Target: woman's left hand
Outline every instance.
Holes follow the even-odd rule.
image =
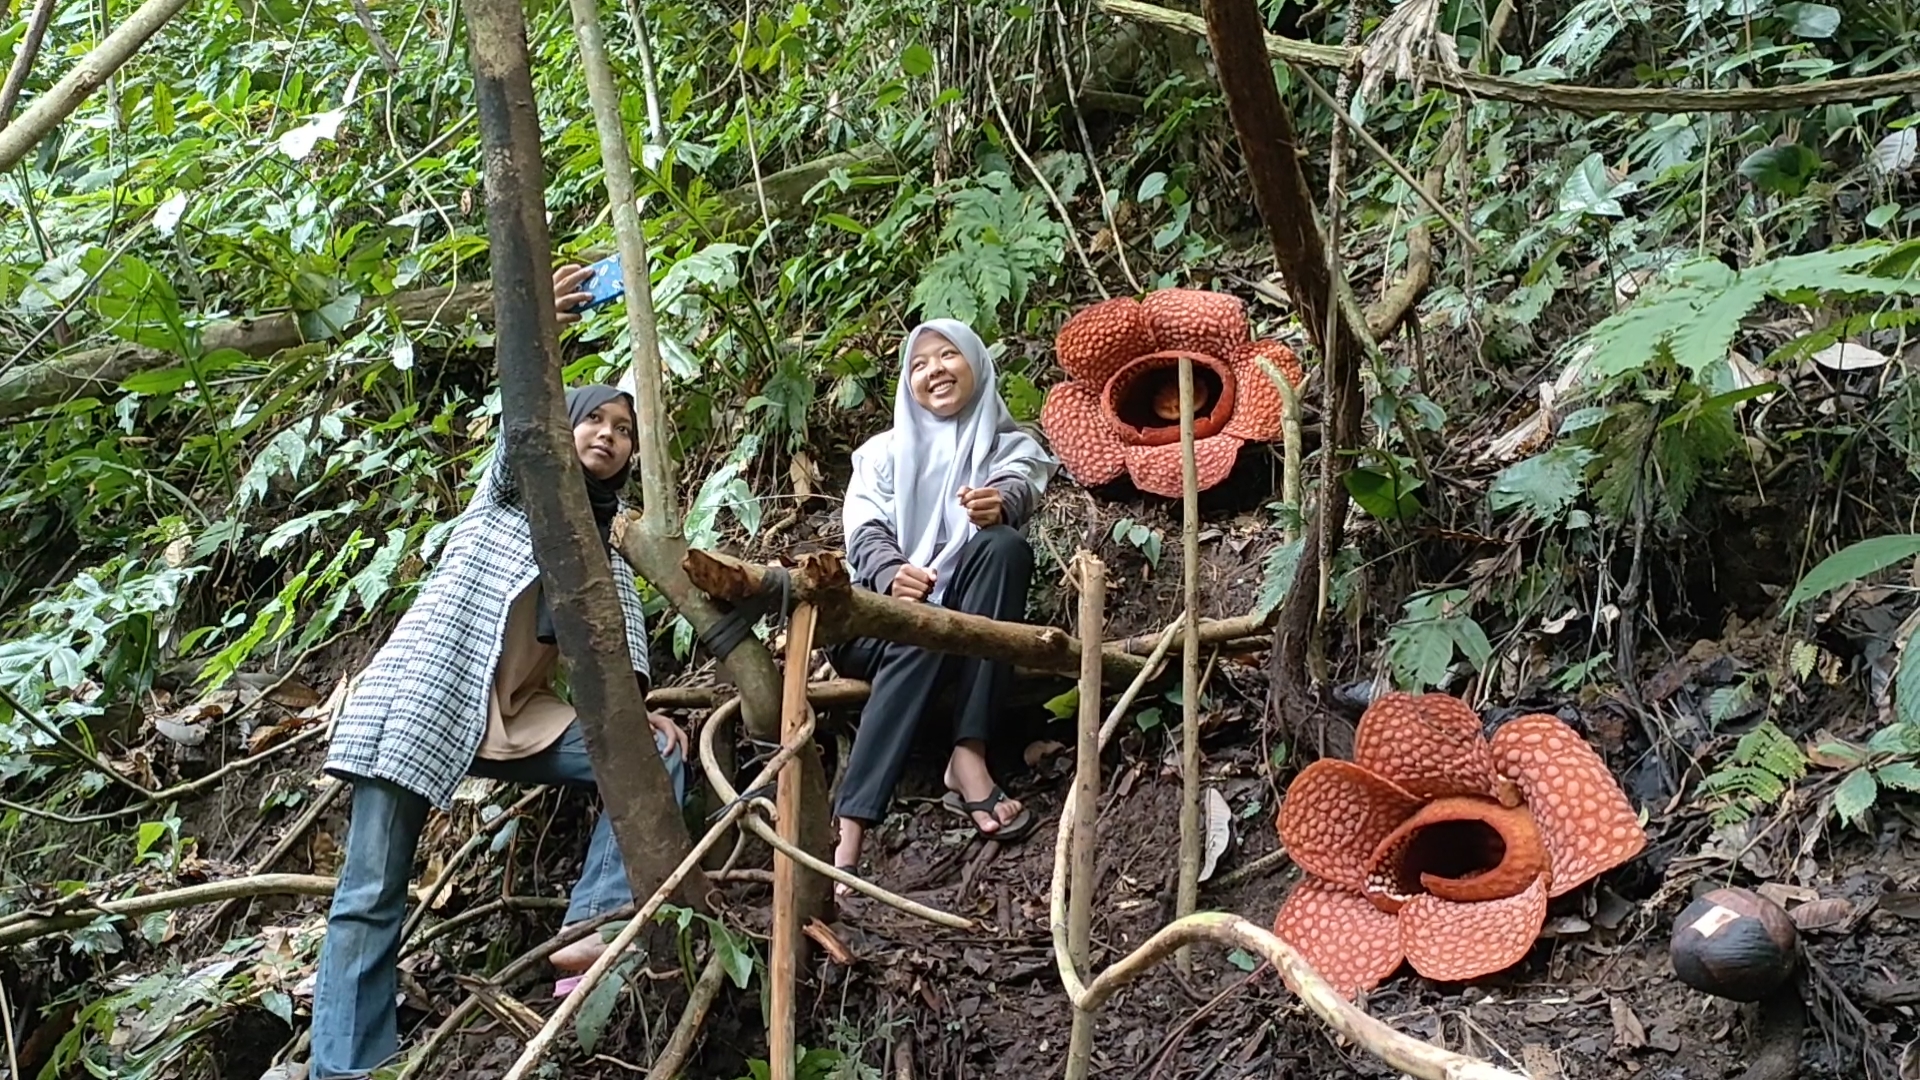
[[[962,488],[959,494],[959,500],[967,512],[970,520],[976,527],[985,528],[1000,524],[1003,518],[1002,493],[996,488],[987,486],[975,488]]]
[[[664,736],[667,742],[667,751],[676,752],[685,760],[690,751],[690,741],[686,732],[672,720],[663,714],[649,712],[648,721],[652,729],[658,734]]]

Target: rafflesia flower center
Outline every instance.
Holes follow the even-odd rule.
[[[1233,412],[1236,387],[1233,368],[1215,358],[1198,353],[1169,351],[1153,353],[1133,360],[1110,377],[1103,391],[1104,415],[1115,435],[1131,445],[1154,446],[1177,442],[1180,437],[1179,362],[1183,356],[1190,359],[1193,371],[1196,440],[1212,437],[1225,427]]]

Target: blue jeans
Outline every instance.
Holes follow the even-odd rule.
[[[355,783],[346,849],[321,951],[314,996],[309,1071],[314,1080],[366,1076],[398,1052],[397,966],[414,857],[430,805],[424,797],[385,780],[363,779]],[[594,919],[633,900],[609,816],[603,812],[594,826],[582,874],[571,893],[564,920],[568,924]],[[476,759],[469,770],[476,776],[527,783],[557,783],[591,788],[596,785],[584,739],[577,721],[549,749],[511,762]],[[679,803],[685,804],[685,765],[678,752],[667,754],[664,736],[655,733]]]

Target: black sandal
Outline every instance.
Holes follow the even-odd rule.
[[[1002,822],[998,830],[990,832],[982,829],[973,817],[974,812],[983,813],[998,820],[996,809],[1002,803],[1011,800],[997,783],[988,796],[981,800],[967,801],[959,791],[948,791],[941,801],[944,809],[968,821],[981,839],[1012,843],[1023,839],[1032,831],[1037,820],[1029,808],[1024,806],[1011,822]]]

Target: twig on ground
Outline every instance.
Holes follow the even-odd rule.
[[[1231,872],[1220,876],[1207,883],[1207,887],[1210,891],[1228,888],[1259,876],[1273,868],[1289,861],[1289,856],[1284,848],[1278,848]]]
[[[292,849],[346,787],[344,782],[335,778],[311,801],[305,811],[284,833],[269,852],[249,869],[251,874],[258,875],[270,872],[275,864]],[[201,924],[201,930],[212,931],[242,898],[231,898],[222,902]]]
[[[716,950],[700,973],[679,1021],[665,1045],[646,1074],[646,1080],[672,1080],[680,1075],[708,1012],[724,983],[726,972],[719,954]]]
[[[14,1080],[24,1080],[20,1070],[18,1054],[15,1037],[11,1005],[5,986],[0,983],[0,1029],[4,1030],[6,1052],[9,1069],[8,1076]]]
[[[230,898],[275,895],[327,896],[333,893],[337,879],[325,876],[290,874],[266,874],[204,883],[173,890],[130,897],[91,905],[71,913],[29,917],[0,926],[0,947],[12,946],[28,940],[85,926],[101,916],[132,917],[183,908]]]
[[[1230,997],[1248,987],[1265,970],[1263,966],[1250,973],[1244,978],[1229,986],[1192,1013],[1183,1024],[1165,1039],[1161,1048],[1155,1056],[1149,1071],[1148,1080],[1157,1080],[1168,1058],[1184,1037],[1202,1020],[1214,1011]]]
[[[403,927],[400,939],[403,943],[411,938],[439,898],[453,881],[460,868],[481,848],[486,845],[491,837],[508,822],[517,818],[535,801],[546,794],[549,789],[544,784],[530,790],[490,821],[485,822],[444,865],[440,873],[426,891],[418,905]]]
[[[1113,707],[1099,729],[1096,754],[1103,751],[1125,714],[1147,682],[1154,676],[1170,648],[1187,623],[1185,612],[1162,631],[1145,663]]]
[[[466,910],[424,929],[405,951],[410,952],[416,951],[439,937],[503,911],[516,909],[531,910],[564,909],[569,903],[564,897],[503,896]]]

